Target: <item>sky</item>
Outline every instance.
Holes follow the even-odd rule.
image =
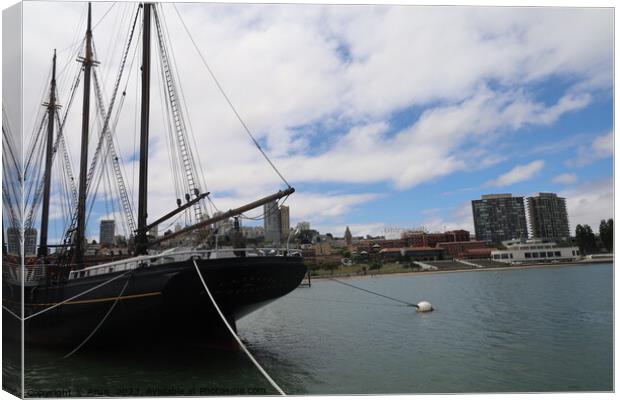
[[[192,137],[192,149],[216,207],[226,210],[286,187],[255,147],[208,72],[182,25],[183,21],[225,93],[278,170],[297,191],[285,203],[290,206],[291,224],[307,220],[314,229],[341,237],[347,225],[354,235],[398,235],[401,229],[424,228],[431,231],[474,228],[470,201],[493,192],[527,197],[539,192],[554,192],[566,198],[571,232],[577,224],[590,224],[596,232],[601,219],[613,218],[613,12],[612,8],[475,7],[187,4],[162,4],[159,9],[167,26]],[[27,135],[33,131],[49,78],[52,49],[58,49],[60,103],[66,105],[69,85],[80,64],[74,61],[84,26],[85,2],[25,2],[24,7],[24,127]],[[149,151],[149,217],[150,221],[177,206],[158,72],[153,73],[151,107],[151,141]],[[135,3],[96,2],[93,6],[94,39],[107,102],[112,91]],[[114,132],[132,197],[137,186],[137,72],[140,62],[136,59],[121,82],[126,94]],[[71,109],[65,131],[76,175],[79,157],[80,101]],[[101,188],[89,222],[88,236],[97,239],[99,219],[113,215]],[[58,195],[53,198],[51,237],[59,237],[62,222]],[[97,133],[94,117],[90,150],[92,156]]]

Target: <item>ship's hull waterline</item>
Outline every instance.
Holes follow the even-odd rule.
[[[186,341],[206,341],[225,337],[225,327],[208,296],[195,268],[194,260],[188,260],[139,268],[111,282],[46,312],[27,318],[32,315],[107,281],[116,275],[110,274],[69,280],[66,284],[59,286],[25,288],[25,309],[24,338],[27,344],[61,348],[77,346],[96,330],[89,340],[89,345],[121,345],[142,342],[179,339]],[[303,279],[307,271],[301,257],[247,257],[195,260],[206,283],[227,320],[234,326],[236,320],[248,314],[295,289]],[[20,287],[4,285],[4,305],[19,313]],[[3,309],[4,335],[18,339],[21,331],[18,320]]]

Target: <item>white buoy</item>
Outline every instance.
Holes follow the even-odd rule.
[[[431,303],[430,303],[426,301],[422,301],[417,304],[417,311],[420,312],[429,312],[433,311],[433,307],[432,307]]]

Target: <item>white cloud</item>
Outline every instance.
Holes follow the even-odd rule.
[[[331,233],[336,237],[343,237],[347,226],[348,226],[353,236],[364,236],[368,235],[375,236],[382,236],[386,235],[386,225],[383,223],[374,223],[332,224],[327,223],[323,224],[319,223],[311,226],[312,229],[316,229],[322,233]]]
[[[430,232],[440,232],[463,229],[469,231],[473,238],[474,232],[473,219],[471,202],[465,202],[454,208],[447,211],[447,217],[441,215],[443,210],[439,210],[428,218],[423,221],[420,225]]]
[[[559,195],[566,198],[571,233],[574,235],[575,228],[577,224],[587,224],[591,226],[595,232],[597,231],[601,220],[606,219],[613,218],[614,214],[614,200],[613,181],[610,177],[598,180],[585,182],[577,187],[560,192]]]
[[[564,184],[573,184],[577,182],[578,178],[576,174],[574,173],[566,173],[555,176],[552,180],[553,183]]]
[[[613,13],[603,9],[574,9],[443,7],[177,4],[179,11],[234,105],[286,177],[295,184],[322,182],[365,184],[381,182],[402,190],[461,171],[490,166],[502,160],[492,150],[504,133],[530,125],[551,125],[565,114],[588,106],[594,89],[610,90],[613,59]],[[202,65],[170,5],[162,5],[178,65],[178,69],[196,142],[192,148],[200,158],[208,187],[223,204],[238,204],[253,196],[273,192],[281,183],[253,146]],[[72,73],[80,67],[69,50],[61,51],[83,32],[84,3],[34,2],[24,4],[24,77],[26,115],[40,109],[53,47],[59,48],[59,69],[67,67],[58,84],[65,103]],[[158,90],[152,90],[149,214],[153,218],[175,207],[175,193]],[[127,30],[117,28],[121,16],[127,23],[134,3],[119,3],[95,29],[100,72],[109,95],[121,53],[107,44],[121,42]],[[322,198],[311,205],[313,194],[296,193],[290,199],[302,198],[291,213],[308,219],[347,215],[357,205],[371,200],[374,194],[341,194],[337,203]],[[135,149],[136,77],[128,80],[127,95],[116,131],[118,146],[126,161]],[[575,85],[552,104],[542,103],[525,87],[542,83],[548,77],[566,78]],[[78,165],[80,114],[78,100],[66,128],[75,169]],[[412,107],[423,107],[422,115],[407,127],[390,125],[392,115]],[[137,186],[136,162],[125,162],[127,186]],[[94,4],[93,20],[98,21],[110,4]],[[139,67],[137,60],[132,67],[134,76]],[[35,122],[27,119],[26,132]],[[153,73],[154,87],[160,75]]]
[[[507,186],[528,180],[536,176],[541,171],[545,164],[543,160],[536,160],[532,162],[524,165],[518,165],[506,173],[501,175],[497,178],[486,183],[486,185],[499,187],[503,186]]]
[[[565,163],[569,166],[581,167],[592,163],[599,160],[613,156],[614,146],[614,136],[613,131],[611,131],[604,135],[597,136],[588,146],[579,146],[575,159],[569,160]]]

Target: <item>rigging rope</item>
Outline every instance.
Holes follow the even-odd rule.
[[[129,270],[108,280],[91,288],[84,291],[61,302],[53,305],[49,307],[30,315],[23,320],[27,320],[56,308],[66,303],[82,296],[88,293],[108,284],[134,271],[133,270]]]
[[[385,298],[410,306],[418,308],[417,304],[410,303],[406,301],[395,298],[378,293],[373,291],[356,286],[333,278],[327,278],[330,280],[334,281],[343,285],[347,286],[378,296]]]
[[[232,328],[220,309],[206,284],[204,279],[199,269],[195,259],[192,259],[197,273],[211,301],[222,320],[236,341],[248,357],[267,380],[282,396],[286,396],[286,394],[276,383],[255,359],[249,351],[245,346]]]
[[[75,348],[64,356],[61,358],[65,359],[71,356],[90,340],[90,339],[99,329],[107,319],[113,310],[124,293],[130,281],[130,278],[128,278],[120,292],[111,306],[107,312],[102,319],[86,338]]]
[[[272,162],[266,154],[258,142],[254,137],[250,130],[238,112],[216,77],[196,43],[178,10],[175,3],[172,4],[189,38],[201,59],[204,65],[208,71],[222,95],[252,141],[268,163],[285,184],[290,188],[291,186]]]
[[[2,308],[10,314],[16,318],[21,321],[23,319],[20,317],[12,311],[7,307],[3,305],[2,304]]]

